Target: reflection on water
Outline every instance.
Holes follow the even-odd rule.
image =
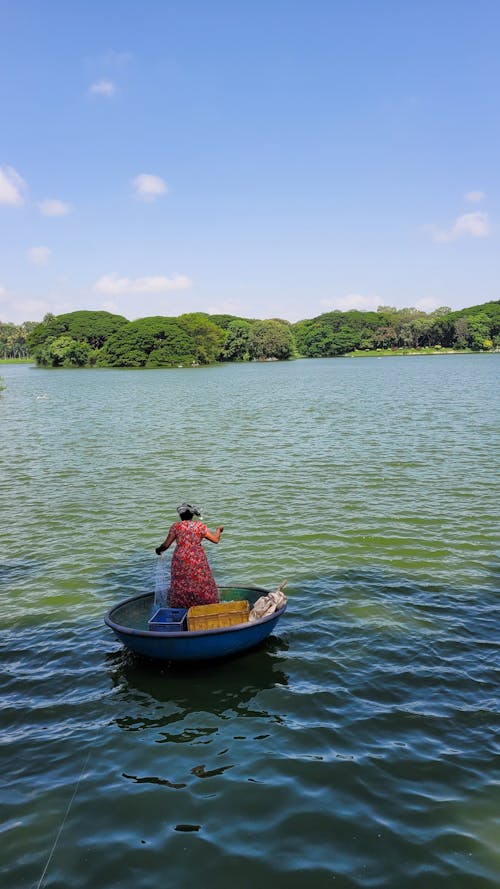
[[[186,787],[186,783],[174,783],[164,779],[153,776],[145,776],[141,777],[124,773],[122,773],[123,777],[133,781],[138,784],[154,784],[160,786],[165,786],[174,789],[180,789]]]
[[[350,889],[497,889],[499,868],[498,811],[498,576],[495,572],[495,532],[499,500],[494,481],[494,432],[491,416],[500,356],[470,356],[316,361],[172,371],[36,371],[37,389],[50,395],[50,412],[36,408],[29,369],[12,367],[2,402],[2,432],[10,447],[0,450],[0,495],[9,512],[1,527],[0,565],[1,745],[3,768],[0,880],[3,889],[37,886],[52,849],[45,886],[78,889],[186,887],[201,879],[205,889],[336,887]],[[165,667],[128,655],[102,621],[105,610],[125,599],[154,589],[155,549],[172,520],[176,502],[192,495],[201,497],[209,526],[226,525],[221,547],[206,547],[219,585],[270,586],[288,577],[289,608],[272,636],[259,648],[221,663]],[[196,441],[196,450],[179,448],[179,440]]]
[[[263,690],[288,685],[288,677],[284,669],[286,659],[281,655],[288,650],[288,645],[283,639],[272,637],[265,641],[259,650],[248,652],[224,661],[187,665],[163,665],[140,658],[122,649],[106,656],[106,666],[113,685],[127,715],[116,717],[116,725],[127,731],[140,731],[145,728],[164,728],[183,723],[195,714],[198,720],[203,714],[223,720],[247,716],[271,718],[279,723],[280,716],[251,706],[252,700]],[[218,728],[198,726],[178,731],[162,731],[162,740],[166,742],[185,743],[216,733]]]

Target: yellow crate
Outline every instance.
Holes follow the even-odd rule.
[[[188,631],[193,631],[214,629],[237,625],[248,621],[249,611],[249,602],[245,600],[219,603],[189,607],[187,615],[188,627]]]

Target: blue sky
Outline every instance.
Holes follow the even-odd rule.
[[[375,308],[379,305],[458,308],[499,298],[500,3],[495,0],[300,0],[142,0],[48,0],[0,2],[0,321],[40,320],[45,313],[104,308],[132,318],[189,311],[228,312],[250,317],[308,318],[334,308]]]

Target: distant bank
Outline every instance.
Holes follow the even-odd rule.
[[[287,360],[295,358],[350,357],[417,354],[437,354],[448,351],[469,352],[491,352],[500,349],[500,300],[495,300],[457,311],[444,307],[428,313],[412,308],[398,309],[381,305],[376,312],[334,311],[292,324],[282,319],[250,319],[229,315],[209,315],[205,313],[191,313],[173,317],[154,316],[131,321],[122,316],[102,311],[78,311],[57,316],[49,314],[39,323],[27,322],[23,325],[0,324],[0,355],[5,359],[33,359],[41,367],[194,367],[222,362]]]

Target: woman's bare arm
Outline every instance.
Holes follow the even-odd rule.
[[[207,529],[206,533],[204,534],[204,538],[218,545],[220,538],[221,534],[224,530],[224,526],[219,526],[214,533]]]
[[[169,531],[167,536],[164,542],[160,546],[155,549],[158,556],[164,551],[169,548],[175,539],[175,532],[172,525]]]

